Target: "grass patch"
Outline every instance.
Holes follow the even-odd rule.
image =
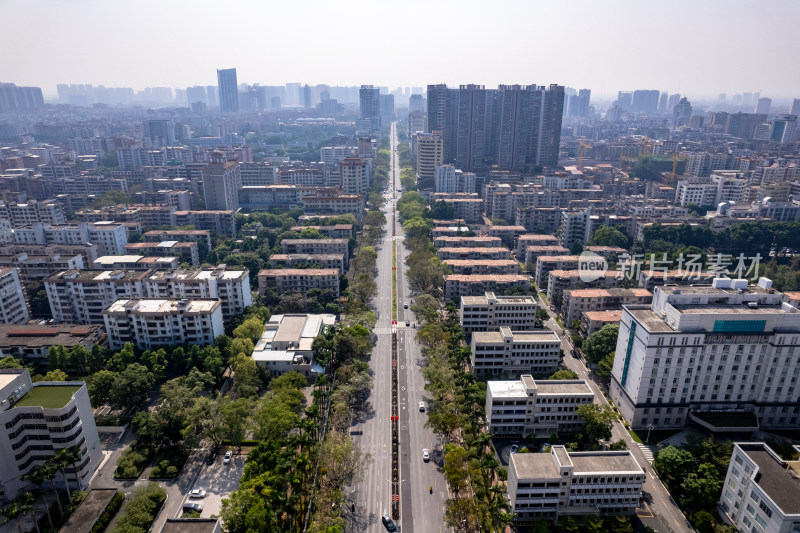
[[[641,438],[636,432],[631,429],[628,429],[628,432],[633,440],[639,444],[643,444],[643,440]]]
[[[629,428],[628,431],[634,441],[638,443],[649,444],[651,445],[656,444],[683,431],[683,429],[667,430],[654,430],[650,431],[649,441],[647,440],[648,434],[647,429],[634,430]]]
[[[33,387],[18,401],[14,405],[15,407],[34,406],[39,406],[43,408],[64,408],[81,386],[65,385],[39,385]]]

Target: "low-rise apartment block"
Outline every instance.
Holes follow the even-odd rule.
[[[177,299],[220,299],[223,320],[227,321],[244,312],[245,308],[252,305],[252,298],[249,274],[247,270],[228,269],[225,265],[220,265],[215,268],[166,270],[150,272],[144,279],[144,286],[147,297],[152,298]]]
[[[275,267],[292,268],[309,268],[338,269],[341,273],[345,273],[345,256],[341,254],[272,254],[269,259],[270,265]]]
[[[212,247],[211,233],[207,230],[151,230],[143,234],[143,238],[144,242],[153,243],[158,243],[167,241],[188,242],[195,242],[205,246],[209,251]],[[109,256],[114,254],[105,254]],[[116,253],[122,253],[121,251]]]
[[[585,278],[583,273],[579,270],[576,269],[572,270],[556,270],[550,271],[548,275],[547,292],[547,299],[555,309],[553,302],[561,302],[563,297],[563,291],[571,289],[596,288],[609,288],[622,286],[626,278],[617,271],[608,271],[601,275],[594,275],[592,279]]]
[[[519,271],[519,262],[509,259],[485,260],[459,259],[449,259],[443,261],[450,269],[453,274],[462,274],[469,275],[473,274],[490,275],[498,274],[502,275],[509,274],[517,274]]]
[[[752,531],[768,533],[793,533],[800,530],[800,479],[797,474],[796,467],[783,460],[764,442],[740,442],[734,444],[733,451],[718,507],[721,516],[740,531]]]
[[[91,268],[95,270],[116,270],[123,269],[146,270],[150,269],[161,270],[174,270],[180,267],[180,257],[159,257],[136,255],[112,255],[99,257],[93,262]]]
[[[193,226],[195,230],[205,230],[215,233],[232,237],[236,237],[235,210],[190,210],[188,211],[175,211],[172,213],[173,221],[171,226],[184,226],[188,225]],[[164,224],[146,224],[144,220],[141,220],[142,224],[147,226],[162,225]]]
[[[62,270],[75,269],[79,269],[84,267],[83,257],[79,255],[71,256],[57,254],[51,255],[30,255],[26,253],[20,253],[13,255],[0,255],[0,268],[14,268],[18,269],[20,280],[24,283],[40,280]]]
[[[530,279],[527,275],[511,274],[480,275],[482,274],[464,275],[454,274],[445,276],[445,299],[449,300],[459,298],[463,296],[472,296],[484,294],[486,292],[503,292],[509,290],[516,290],[526,294],[530,288]]]
[[[305,195],[301,198],[304,214],[352,214],[359,220],[362,218],[365,198],[363,194],[344,194],[334,190],[319,189],[317,193],[312,195]]]
[[[486,411],[488,430],[492,435],[526,437],[530,435],[540,438],[547,438],[554,433],[572,433],[581,429],[584,423],[576,411],[579,406],[593,403],[594,395],[588,384],[583,380],[534,380],[531,375],[522,375],[519,380],[505,381],[487,381]]]
[[[334,225],[324,225],[292,226],[291,231],[301,232],[305,229],[312,229],[316,230],[321,234],[328,238],[339,239],[348,239],[353,237],[353,224],[336,224]]]
[[[349,252],[349,239],[283,239],[281,242],[281,247],[284,254],[335,254],[344,256],[345,266],[348,264]]]
[[[497,248],[502,247],[502,242],[499,237],[477,236],[468,237],[466,236],[459,236],[444,235],[437,237],[433,237],[433,241],[435,249],[447,247],[466,247]]]
[[[32,383],[29,370],[0,370],[0,423],[4,429],[0,437],[0,491],[4,499],[10,500],[32,487],[31,482],[23,478],[36,467],[52,459],[61,449],[72,448],[78,451],[80,458],[75,465],[75,477],[81,487],[85,488],[103,458],[100,442],[86,385],[82,382],[44,382]],[[56,475],[55,482],[63,485],[63,479]]]
[[[459,237],[464,234],[470,231],[469,227],[463,225],[459,226],[454,225],[452,226],[436,226],[432,228],[431,233],[434,243],[438,237]]]
[[[478,223],[482,222],[484,207],[484,201],[479,198],[445,198],[442,201],[449,205],[452,205],[454,209],[454,216],[463,220],[468,223]]]
[[[530,269],[535,269],[536,264],[539,257],[548,256],[569,256],[569,249],[559,245],[531,245],[526,248],[525,252],[521,255],[517,255],[518,260],[525,263],[526,266]]]
[[[574,320],[580,319],[583,312],[617,310],[621,310],[623,305],[646,305],[652,303],[652,293],[646,289],[636,288],[629,289],[623,288],[611,288],[607,289],[577,289],[564,291],[561,302],[555,302],[566,325],[571,325]]]
[[[582,336],[586,338],[606,325],[611,324],[619,324],[622,314],[622,310],[616,311],[589,311],[581,313],[581,326],[580,331]]]
[[[529,247],[536,246],[558,246],[559,244],[558,238],[553,235],[541,234],[526,234],[518,237],[516,251],[517,257],[521,260],[525,257]]]
[[[709,272],[678,270],[650,271],[643,268],[638,277],[639,286],[652,292],[656,286],[667,285],[699,285],[710,284],[714,278],[714,274]]]
[[[511,455],[508,473],[508,485],[509,502],[517,524],[528,524],[537,519],[556,520],[559,516],[576,515],[631,515],[639,505],[645,474],[630,451],[568,452],[564,446],[554,444],[549,453],[519,453]]]
[[[560,339],[556,333],[549,330],[516,332],[507,327],[501,327],[499,331],[473,332],[471,341],[472,355],[471,364],[473,373],[479,377],[517,377],[524,374],[530,374],[540,376],[550,375],[558,369],[560,354]]]
[[[18,269],[14,268],[6,268],[0,268],[0,323],[5,324],[22,324],[27,322],[30,318],[30,316]]]
[[[107,343],[103,325],[53,324],[17,324],[15,325],[0,325],[0,358],[13,357],[45,367],[49,365],[47,357],[51,348],[55,346],[64,346],[67,350],[79,345],[89,350],[96,344],[103,346]]]
[[[578,269],[579,263],[581,257],[577,255],[558,255],[554,256],[538,256],[535,268],[535,281],[537,286],[542,290],[546,289],[549,282],[549,272],[556,270],[574,270]]]
[[[288,292],[304,293],[311,289],[329,290],[338,298],[340,294],[339,270],[335,269],[296,269],[286,268],[284,269],[270,269],[262,270],[258,273],[259,293],[262,297],[267,295],[268,290],[272,288],[278,295]]]
[[[136,298],[134,299],[119,299],[103,311],[104,321],[110,350],[121,350],[126,343],[132,343],[135,347],[144,350],[167,346],[194,344],[204,346],[213,343],[216,338],[224,333],[221,303],[219,299],[156,299]]]
[[[535,298],[531,296],[499,296],[492,292],[487,292],[481,296],[462,296],[460,302],[460,324],[463,332],[468,337],[477,331],[490,331],[497,330],[501,327],[507,327],[515,331],[529,331],[535,329],[535,317],[538,306]]]
[[[57,322],[80,324],[103,323],[103,310],[120,298],[138,298],[146,295],[143,281],[150,271],[134,270],[108,270],[104,271],[71,269],[60,272],[43,279],[53,319]]]
[[[511,249],[514,249],[517,245],[517,239],[528,231],[522,226],[502,226],[490,225],[487,230],[487,235],[495,237],[499,237],[503,243]]]
[[[444,247],[437,250],[437,255],[440,260],[491,260],[512,259],[508,249],[503,247],[494,248],[472,247]]]
[[[189,263],[192,266],[199,266],[200,262],[198,246],[196,242],[182,242],[174,240],[170,241],[129,243],[124,246],[124,254],[139,254],[154,257],[179,257],[181,262]]]

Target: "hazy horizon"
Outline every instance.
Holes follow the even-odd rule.
[[[0,81],[41,87],[47,98],[56,96],[56,84],[86,84],[135,88],[216,85],[216,68],[237,68],[238,82],[277,85],[292,83],[415,87],[433,83],[464,84],[559,84],[577,88],[590,88],[596,99],[613,98],[619,90],[654,89],[683,94],[699,100],[754,91],[777,100],[800,97],[800,72],[790,66],[800,54],[800,40],[775,37],[776,26],[800,16],[800,1],[775,0],[765,10],[750,0],[657,3],[620,0],[603,3],[583,0],[567,3],[496,1],[490,11],[477,1],[453,2],[409,0],[398,9],[360,0],[329,3],[313,0],[301,3],[217,2],[190,1],[121,3],[80,0],[68,3],[51,0],[0,3],[0,18],[7,22],[0,37],[0,48],[4,50]]]

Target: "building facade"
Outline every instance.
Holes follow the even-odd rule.
[[[535,317],[538,306],[535,298],[531,296],[505,296],[497,295],[493,292],[487,292],[481,296],[461,296],[459,313],[461,328],[465,335],[469,336],[478,331],[495,331],[502,327],[506,327],[518,331],[529,331],[535,329]]]
[[[557,371],[560,357],[560,339],[556,333],[548,330],[526,331],[513,331],[507,327],[501,327],[498,331],[476,332],[472,334],[471,347],[472,351],[471,364],[473,373],[479,377],[515,377],[525,374],[548,376]]]

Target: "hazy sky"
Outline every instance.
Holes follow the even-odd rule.
[[[304,0],[216,1],[188,0],[0,0],[0,81],[41,86],[47,95],[54,95],[56,83],[84,83],[134,87],[207,85],[216,83],[215,68],[237,67],[239,82],[279,85],[288,82],[340,85],[422,86],[431,83],[478,83],[493,87],[500,83],[557,83],[577,88],[588,87],[597,95],[639,88],[668,90],[694,96],[760,90],[763,96],[800,97],[800,43],[794,27],[800,19],[800,0],[449,0],[408,0],[390,3],[380,0]]]

